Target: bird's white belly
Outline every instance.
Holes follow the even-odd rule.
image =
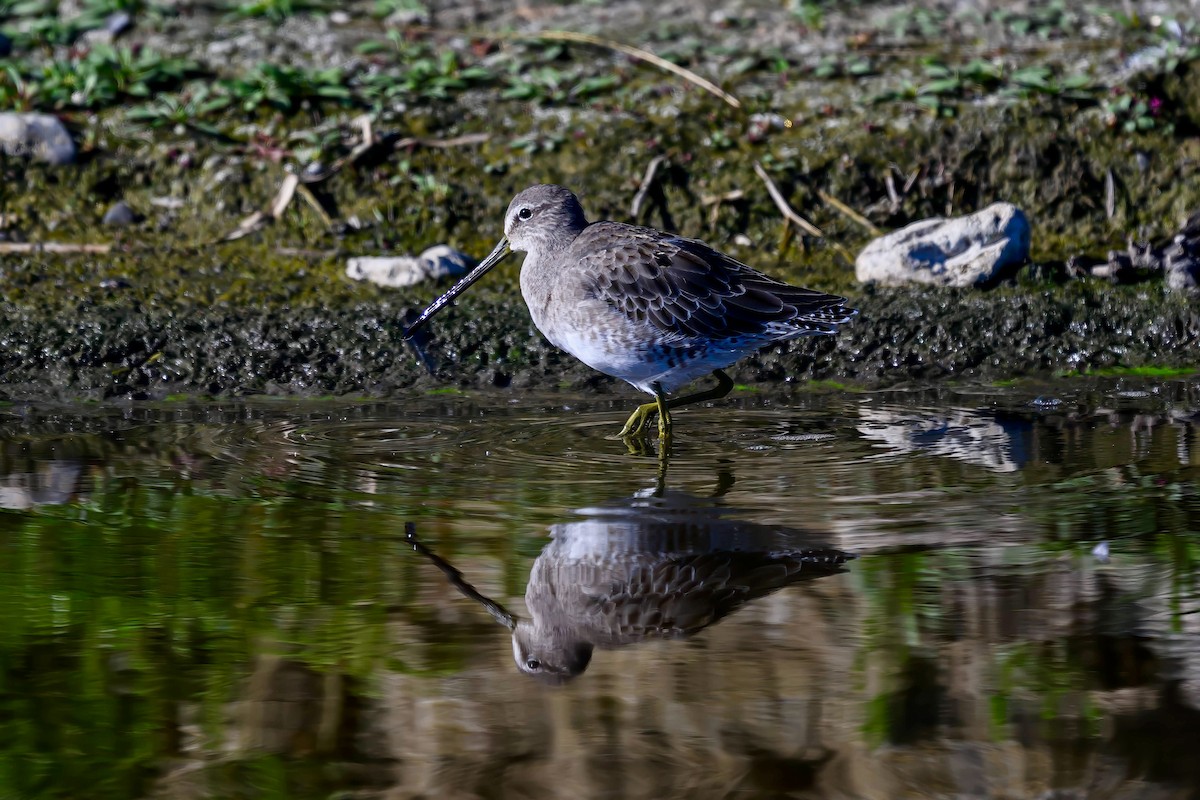
[[[698,343],[693,352],[685,354],[689,341],[678,342],[680,352],[664,355],[662,342],[655,343],[657,331],[635,322],[603,302],[589,298],[578,298],[569,303],[551,302],[555,291],[563,291],[567,287],[527,282],[522,273],[522,291],[535,325],[550,342],[597,371],[620,379],[649,394],[655,394],[654,383],[669,393],[714,370],[732,364],[743,355],[744,351],[724,350],[714,342]]]
[[[681,356],[668,360],[643,343],[627,343],[616,337],[609,338],[584,328],[573,326],[552,336],[542,329],[553,344],[598,371],[625,381],[644,392],[655,395],[655,384],[669,394],[716,369],[731,365],[744,354],[736,351],[724,351],[717,347],[703,346],[692,356]]]

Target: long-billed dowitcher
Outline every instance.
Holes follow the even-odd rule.
[[[670,435],[672,408],[726,396],[734,384],[722,370],[766,344],[816,334],[833,334],[855,314],[844,298],[779,282],[701,242],[648,228],[609,221],[589,223],[575,194],[560,185],[535,185],[519,193],[507,208],[503,238],[481,263],[424,311],[405,334],[405,338],[512,252],[527,252],[520,276],[521,289],[535,325],[549,341],[600,372],[622,379],[656,399],[635,409],[619,435],[644,436],[648,422],[658,413],[660,439]],[[711,389],[668,400],[668,394],[711,371],[718,383]]]

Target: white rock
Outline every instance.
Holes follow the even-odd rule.
[[[887,285],[918,283],[960,287],[972,286],[999,277],[1006,268],[1020,264],[1028,260],[1030,245],[1030,227],[1024,212],[1009,203],[996,203],[974,214],[950,219],[936,218],[919,221],[872,241],[861,251],[856,260],[856,277],[861,282],[874,282]]]
[[[0,147],[8,156],[34,158],[56,166],[73,163],[76,149],[68,131],[57,117],[46,114],[14,112],[0,112]]]
[[[382,286],[396,288],[414,285],[427,280],[463,275],[477,263],[471,257],[446,245],[437,245],[426,250],[416,257],[403,256],[391,257],[356,257],[348,260],[346,270],[348,276],[357,280],[367,280]]]
[[[1164,275],[1167,286],[1175,291],[1188,291],[1200,288],[1200,236],[1190,239],[1184,232],[1175,237],[1171,245],[1164,250]]]

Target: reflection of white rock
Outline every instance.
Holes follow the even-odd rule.
[[[1000,277],[1007,268],[1020,265],[1028,259],[1030,246],[1030,226],[1023,212],[1009,203],[996,203],[976,213],[956,218],[935,218],[919,221],[872,241],[861,251],[856,260],[856,276],[859,281],[893,285],[916,283],[961,287],[977,285]]]
[[[0,477],[0,508],[23,510],[39,505],[55,505],[67,503],[76,492],[82,468],[79,463],[72,461],[52,461],[42,465],[38,472],[30,473],[11,473]]]
[[[451,276],[457,277],[466,273],[476,263],[471,257],[445,245],[437,245],[426,250],[416,257],[403,256],[389,257],[356,257],[348,260],[346,270],[348,276],[357,280],[367,280],[382,286],[394,288],[410,286],[426,281]]]
[[[953,409],[939,413],[916,410],[891,410],[867,406],[860,408],[858,429],[866,438],[880,442],[898,453],[921,452],[950,457],[999,472],[1015,472],[1024,464],[1023,448],[1019,442],[1014,453],[1014,438],[994,417],[963,409]]]

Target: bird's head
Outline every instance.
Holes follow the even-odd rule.
[[[558,684],[566,683],[586,670],[592,657],[593,643],[573,638],[567,631],[541,628],[523,620],[517,623],[512,633],[513,655],[518,668],[522,673],[535,677],[547,683]]]
[[[516,252],[543,251],[559,249],[568,245],[588,223],[576,194],[561,186],[546,184],[530,186],[514,197],[505,215],[504,233],[510,250]]]

